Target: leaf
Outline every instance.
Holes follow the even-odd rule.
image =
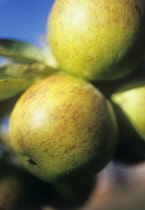
[[[53,69],[53,68],[41,63],[36,63],[34,64],[29,65],[27,64],[11,64],[1,67],[0,68],[0,100],[5,100],[13,96],[14,96],[23,91],[32,83],[36,80],[54,73],[56,73],[57,70]]]
[[[57,70],[44,64],[40,63],[35,63],[30,65],[26,64],[9,64],[5,66],[0,67],[0,78],[5,78],[9,77],[20,78],[22,77],[35,79],[35,78],[39,77],[43,77],[54,73],[58,71]]]
[[[23,78],[7,78],[3,79],[0,79],[0,101],[5,100],[18,94],[26,89],[33,81],[34,80],[30,80]]]
[[[45,62],[45,56],[42,50],[41,50],[37,47],[34,45],[24,42],[15,40],[5,39],[0,39],[0,56],[3,56],[8,58],[12,61],[22,63],[27,63],[29,64],[37,62]]]

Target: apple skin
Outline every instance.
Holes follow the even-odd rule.
[[[84,179],[95,174],[105,167],[114,154],[117,143],[117,135],[118,133],[115,115],[110,103],[106,99],[100,91],[96,89],[93,85],[79,78],[63,74],[55,74],[40,81],[34,84],[24,92],[16,104],[10,117],[10,140],[12,148],[18,157],[22,165],[39,178],[47,182],[57,182]]]
[[[138,65],[142,62],[145,46],[145,0],[115,0],[104,0],[106,1],[94,0],[56,0],[53,5],[50,13],[48,17],[47,31],[47,39],[51,49],[58,62],[60,69],[64,71],[92,81],[99,80],[103,81],[121,78],[125,76],[137,68]]]
[[[113,94],[112,94],[111,98],[115,106],[114,106],[118,120],[119,128],[119,142],[118,147],[119,145],[120,150],[124,150],[124,154],[126,153],[130,154],[128,155],[133,154],[137,157],[144,157],[145,159],[145,80],[141,79],[137,79],[139,80],[134,80],[124,84]]]

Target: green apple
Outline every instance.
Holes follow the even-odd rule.
[[[140,63],[143,57],[145,46],[145,2],[144,0],[111,0],[107,1],[93,0],[56,0],[48,18],[47,39],[53,53],[57,60],[61,70],[86,79],[89,80],[111,80],[120,78],[132,72]]]
[[[19,99],[14,108],[10,117],[10,137],[11,147],[17,155],[22,165],[39,178],[48,182],[59,182],[69,180],[81,179],[81,180],[93,175],[101,170],[111,159],[114,153],[116,147],[118,130],[115,115],[110,103],[106,99],[101,92],[92,85],[82,79],[67,75],[63,74],[56,74],[39,81],[26,90]]]
[[[137,81],[133,81],[129,83],[125,84],[117,91],[111,96],[112,100],[116,106],[116,114],[118,117],[119,125],[120,129],[120,139],[119,143],[123,149],[130,153],[134,153],[138,156],[144,156],[145,158],[145,80],[139,80]]]

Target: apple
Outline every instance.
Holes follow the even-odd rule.
[[[53,5],[50,13],[48,17],[47,32],[47,40],[61,70],[69,73],[92,81],[99,80],[103,81],[112,80],[124,77],[136,69],[140,64],[144,56],[145,42],[145,0],[115,0],[117,1],[111,0],[107,1],[93,0],[56,0]]]
[[[54,183],[75,180],[82,180],[92,176],[104,168],[111,159],[116,149],[118,132],[116,120],[111,104],[109,102],[100,91],[91,84],[82,79],[61,73],[59,73],[45,78],[35,83],[24,92],[17,102],[10,116],[10,143],[13,150],[17,156],[20,162],[26,169],[39,178],[47,182]]]

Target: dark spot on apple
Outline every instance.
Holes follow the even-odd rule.
[[[85,140],[82,142],[83,144],[87,142],[89,140]]]
[[[64,152],[66,155],[69,151],[70,152],[76,148],[78,147],[76,145],[72,145],[72,146],[65,150]]]
[[[135,7],[135,11],[141,16],[142,14],[141,9],[137,3],[136,1]]]
[[[40,147],[41,146],[47,141],[44,141],[40,143]]]
[[[48,151],[48,149],[46,149],[43,151],[47,153]]]
[[[28,161],[30,165],[37,165],[36,162],[35,162],[31,159],[28,160]]]

